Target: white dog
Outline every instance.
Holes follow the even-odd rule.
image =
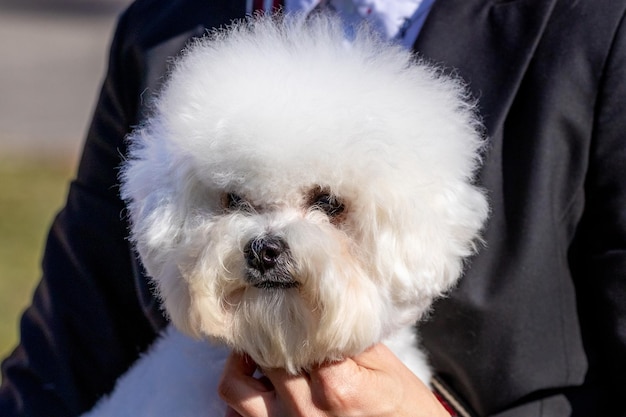
[[[319,363],[357,354],[383,340],[426,383],[430,372],[417,346],[414,326],[435,299],[450,289],[461,275],[465,258],[472,253],[488,211],[485,195],[472,183],[483,142],[473,108],[461,83],[416,60],[409,52],[382,42],[363,28],[348,41],[339,22],[321,15],[312,17],[255,18],[198,41],[182,54],[155,105],[154,114],[130,137],[132,148],[123,175],[122,195],[129,205],[133,240],[174,326],[188,337],[169,327],[156,346],[119,382],[115,393],[99,405],[92,415],[207,415],[222,415],[224,408],[215,389],[228,349],[246,352],[261,368],[282,367],[295,374]]]

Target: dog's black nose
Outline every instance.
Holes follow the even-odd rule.
[[[262,272],[272,269],[277,263],[282,254],[286,251],[287,246],[283,239],[273,236],[263,236],[251,240],[247,243],[244,249],[244,255],[248,266]]]

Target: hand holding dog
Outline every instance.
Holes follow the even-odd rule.
[[[308,417],[369,416],[450,417],[428,388],[384,345],[378,344],[359,355],[345,360],[316,367],[307,374],[294,376],[281,369],[264,370],[265,378],[257,379],[253,375],[258,367],[249,357],[233,353],[227,361],[220,385],[220,394],[230,407],[225,417],[291,417],[304,416]]]

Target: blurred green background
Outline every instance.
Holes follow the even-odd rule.
[[[62,205],[73,164],[60,158],[32,159],[23,157],[10,160],[6,159],[0,160],[0,248],[0,356],[5,357],[17,342],[18,316],[28,302],[40,275],[40,255],[44,242],[47,229],[54,214]]]
[[[55,214],[63,205],[70,180],[74,174],[80,149],[106,66],[108,48],[117,17],[130,0],[0,0],[0,127],[0,358],[7,356],[19,340],[18,327],[20,315],[29,303],[35,286],[41,276],[40,263],[47,232]]]

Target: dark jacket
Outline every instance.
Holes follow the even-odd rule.
[[[482,416],[625,416],[626,370],[626,104],[626,0],[437,0],[414,47],[424,57],[463,77],[478,100],[491,145],[479,178],[489,194],[493,214],[485,233],[486,246],[473,261],[459,287],[437,305],[420,333],[439,378]],[[178,53],[188,39],[244,15],[244,1],[139,0],[122,17],[112,45],[109,68],[85,146],[76,180],[71,184],[67,204],[55,220],[50,233],[43,262],[43,278],[21,322],[21,343],[3,365],[3,380],[0,395],[0,415],[70,416],[90,408],[151,342],[165,322],[129,242],[123,204],[118,195],[117,169],[126,151],[124,136],[141,118],[151,95],[159,88],[167,69],[168,58]]]

